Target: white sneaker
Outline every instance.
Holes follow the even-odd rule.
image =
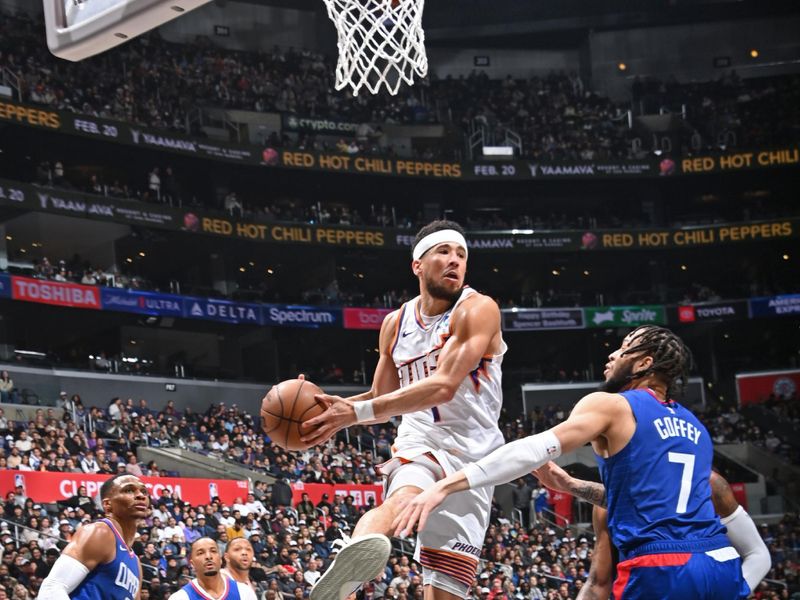
[[[340,551],[328,569],[317,582],[310,592],[309,600],[344,600],[363,584],[378,576],[386,564],[391,553],[391,542],[387,537],[381,534],[369,534],[353,540]]]

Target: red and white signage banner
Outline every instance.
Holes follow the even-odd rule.
[[[800,370],[742,373],[736,375],[737,394],[740,406],[764,402],[772,396],[778,399],[796,398],[800,389]]]
[[[94,474],[0,470],[0,493],[4,497],[10,491],[14,491],[16,486],[22,485],[25,491],[25,495],[37,502],[51,503],[65,500],[77,494],[79,486],[85,486],[89,497],[95,497],[99,494],[100,486],[111,476]],[[238,498],[245,499],[248,492],[248,481],[158,477],[141,477],[153,499],[160,498],[163,488],[173,492],[182,500],[190,503],[194,506],[207,504],[213,497],[218,496],[224,504],[231,504]]]
[[[343,313],[344,327],[347,329],[370,329],[379,330],[385,317],[392,312],[392,309],[376,308],[344,308]]]
[[[12,298],[18,300],[59,306],[100,310],[101,306],[100,297],[100,288],[98,287],[53,281],[42,280],[16,276],[11,276]]]
[[[332,503],[335,496],[353,496],[353,503],[357,506],[366,506],[371,497],[374,501],[375,507],[383,503],[383,485],[377,484],[309,484],[300,482],[292,484],[293,501],[295,505],[302,500],[302,493],[308,493],[310,501],[316,505],[322,498],[323,494],[328,494],[328,501]]]

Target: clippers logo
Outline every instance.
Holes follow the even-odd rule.
[[[796,391],[796,386],[794,381],[789,378],[780,378],[775,380],[773,387],[773,391],[778,398],[788,398],[794,395]]]
[[[120,563],[117,575],[115,579],[115,585],[125,589],[132,596],[137,596],[139,585],[139,580],[138,573],[132,572],[125,563]],[[125,551],[127,551],[127,549],[121,546],[119,547]]]

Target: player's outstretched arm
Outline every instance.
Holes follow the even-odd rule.
[[[303,426],[312,432],[302,439],[304,443],[319,444],[340,430],[358,423],[373,423],[384,422],[391,417],[426,409],[443,404],[451,400],[460,384],[476,366],[489,349],[493,340],[500,334],[500,312],[495,302],[487,296],[476,295],[460,304],[452,318],[451,333],[438,357],[435,374],[400,389],[391,354],[391,346],[394,340],[394,326],[390,335],[381,334],[381,361],[385,361],[385,370],[379,364],[373,389],[381,394],[361,402],[329,396],[319,398],[330,405],[325,413],[305,422]],[[386,384],[389,369],[394,375],[390,386]],[[387,373],[384,380],[383,371]]]
[[[595,544],[592,554],[592,560],[588,577],[576,600],[608,600],[611,594],[613,573],[613,566],[612,547],[607,525],[607,510],[596,505],[593,509],[592,518],[593,529],[595,533]]]
[[[563,469],[554,462],[550,461],[532,472],[545,486],[557,491],[563,491],[601,508],[605,508],[607,504],[606,490],[603,484],[575,478],[571,476]]]
[[[90,523],[79,528],[73,539],[65,548],[53,566],[49,574],[42,584],[38,596],[50,600],[70,600],[70,595],[83,581],[96,566],[112,561],[116,554],[116,539],[109,527],[101,523]]]
[[[728,482],[719,474],[711,472],[710,482],[714,507],[722,522],[727,527],[727,534],[732,544],[742,558],[742,569],[743,575],[751,591],[755,589],[771,567],[771,558],[768,549],[762,539],[752,519],[742,506],[738,503]]]
[[[415,524],[420,529],[424,529],[427,515],[450,494],[472,488],[497,485],[509,482],[523,476],[565,452],[570,452],[606,433],[613,424],[622,422],[625,411],[630,415],[630,409],[623,396],[596,391],[580,400],[567,420],[551,429],[541,433],[508,443],[476,462],[468,465],[463,469],[444,478],[410,501],[395,521],[396,535],[402,536],[410,534]]]

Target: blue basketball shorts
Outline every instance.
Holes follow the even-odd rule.
[[[614,583],[613,600],[658,600],[662,599],[699,600],[738,600],[747,598],[750,590],[742,574],[741,559],[731,546],[702,553],[673,553],[644,555],[620,562],[617,567],[617,578]]]

